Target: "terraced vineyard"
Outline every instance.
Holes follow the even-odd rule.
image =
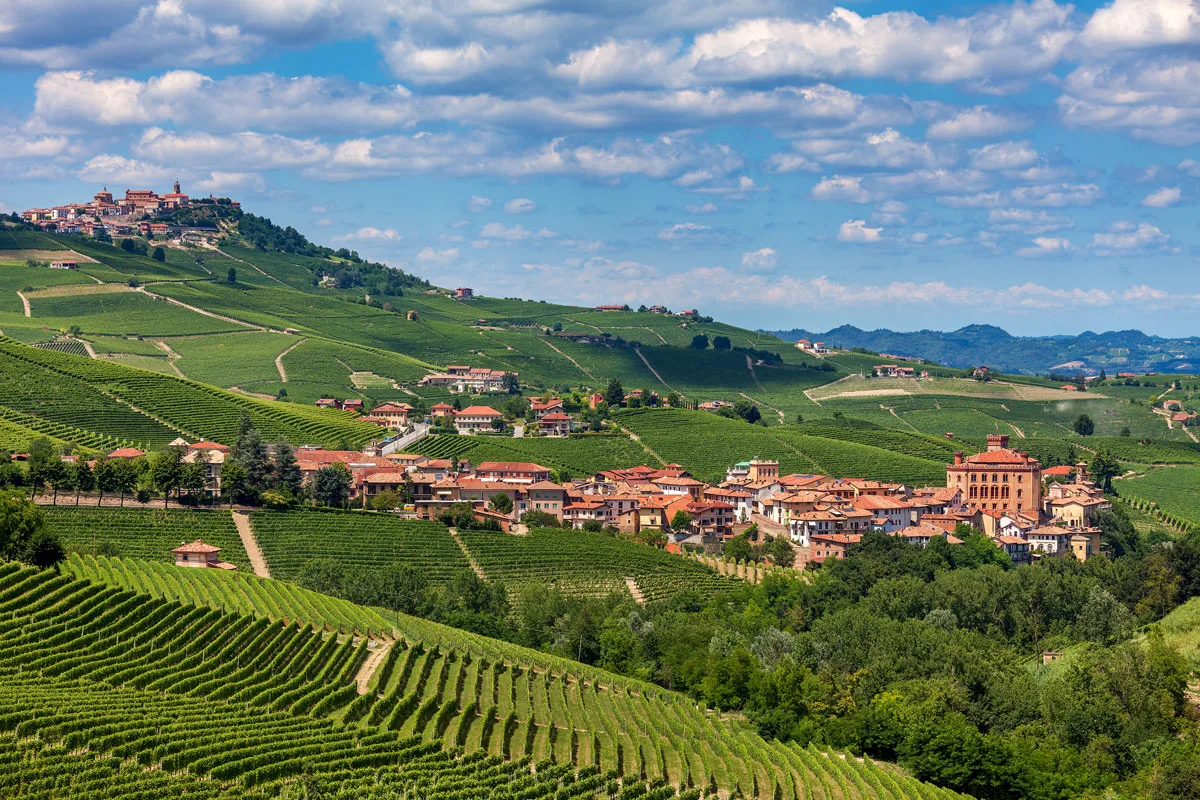
[[[392,565],[408,565],[418,568],[430,583],[448,582],[455,574],[470,568],[468,562],[444,525],[436,522],[397,519],[391,515],[305,511],[283,512],[261,511],[250,515],[255,534],[274,577],[293,579],[308,560],[329,558],[346,565],[377,567]]]
[[[651,547],[603,534],[553,529],[535,529],[527,536],[514,536],[484,531],[459,531],[459,536],[489,579],[503,582],[512,589],[530,582],[557,586],[569,595],[601,596],[613,592],[627,593],[625,577],[632,577],[647,600],[663,599],[678,591],[686,589],[705,594],[729,588],[730,583],[707,567]]]
[[[658,463],[645,450],[626,436],[608,435],[580,435],[564,438],[517,438],[478,436],[441,435],[424,438],[410,450],[434,458],[466,458],[475,464],[485,461],[524,461],[538,463],[561,472],[565,470],[574,476],[592,474],[598,471],[628,467],[646,463]]]
[[[1172,467],[1162,467],[1147,470],[1143,475],[1118,481],[1115,485],[1120,494],[1128,500],[1135,499],[1155,504],[1157,510],[1187,524],[1200,526],[1200,467],[1187,465]]]
[[[69,572],[80,578],[169,600],[265,617],[273,621],[298,622],[344,633],[355,632],[370,636],[391,636],[392,623],[373,610],[303,589],[288,582],[262,579],[244,573],[210,569],[192,569],[132,558],[112,558],[71,553],[68,563]]]
[[[7,390],[0,404],[63,424],[73,424],[102,435],[151,446],[163,445],[182,433],[211,441],[230,442],[235,438],[240,415],[248,415],[267,441],[284,438],[297,444],[362,444],[379,433],[375,426],[357,421],[349,413],[327,411],[308,406],[267,402],[220,390],[201,383],[129,368],[109,362],[82,358],[28,347],[7,338],[0,338],[0,388]],[[59,438],[69,438],[64,431]]]
[[[299,713],[344,705],[356,694],[354,678],[367,653],[367,644],[350,637],[324,636],[313,628],[168,601],[50,571],[39,571],[6,565],[0,569],[0,674],[18,672],[71,681],[89,681],[166,693],[246,703],[269,710]]]
[[[55,534],[67,550],[83,554],[96,554],[102,544],[105,550],[118,556],[156,562],[173,563],[172,549],[184,543],[201,539],[222,549],[221,558],[243,569],[249,569],[249,562],[231,516],[227,511],[166,510],[159,508],[91,508],[61,505],[44,507],[47,530]]]

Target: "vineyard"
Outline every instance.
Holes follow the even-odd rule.
[[[681,590],[690,590],[703,594],[717,592],[730,587],[729,583],[709,568],[658,549],[603,534],[553,529],[535,529],[527,536],[513,536],[483,531],[460,531],[458,535],[489,579],[516,588],[529,583],[556,586],[569,595],[601,596],[612,592],[627,593],[626,577],[632,578],[647,600],[663,599]]]
[[[1164,467],[1147,470],[1145,474],[1117,481],[1114,485],[1123,498],[1140,510],[1151,514],[1161,521],[1178,530],[1184,530],[1200,525],[1200,467],[1188,466]]]
[[[156,562],[173,563],[172,549],[199,538],[222,549],[221,559],[247,570],[249,563],[231,516],[227,511],[166,510],[159,508],[103,508],[60,505],[44,507],[47,530],[56,535],[68,551],[94,555],[101,553]]]
[[[0,389],[4,390],[3,405],[59,424],[76,425],[100,435],[146,446],[160,446],[182,434],[222,442],[233,442],[241,415],[248,415],[268,442],[283,437],[297,444],[361,444],[377,434],[378,429],[343,412],[325,411],[309,406],[264,402],[191,381],[121,366],[110,362],[88,359],[28,347],[6,338],[0,338]],[[54,434],[68,440],[69,430]]]
[[[137,797],[185,792],[190,796],[275,797],[281,783],[304,773],[306,782],[336,781],[341,791],[395,786],[421,797],[541,798],[580,797],[666,798],[720,791],[768,800],[776,798],[933,800],[958,796],[917,782],[891,767],[763,740],[736,721],[713,716],[678,694],[411,617],[398,618],[402,638],[387,646],[362,693],[355,678],[370,653],[366,642],[252,614],[224,613],[215,607],[212,585],[189,584],[191,589],[210,592],[208,602],[176,603],[122,587],[149,581],[149,591],[167,593],[153,567],[75,558],[70,569],[104,577],[97,582],[53,572],[0,565],[0,735],[5,743],[0,789],[7,796]],[[263,603],[267,595],[256,591],[245,599]]]
[[[538,463],[560,472],[567,472],[574,476],[588,475],[604,470],[623,468],[657,461],[642,448],[626,436],[610,435],[576,435],[564,438],[508,438],[483,436],[441,435],[427,437],[417,443],[410,451],[434,458],[466,458],[475,464],[485,461],[524,461]]]
[[[458,573],[469,568],[468,561],[443,524],[427,521],[401,520],[389,515],[357,513],[334,513],[310,511],[283,512],[263,511],[250,514],[255,534],[273,576],[288,579],[296,577],[307,562],[319,559],[331,559],[341,564],[374,568],[405,565],[417,568],[430,583],[447,582]]]
[[[377,636],[391,636],[391,623],[377,612],[342,600],[306,590],[288,582],[261,579],[249,574],[224,570],[183,568],[138,559],[72,554],[68,563],[69,572],[80,578],[177,602],[202,605],[215,609],[262,616],[272,621],[299,622],[332,631]]]

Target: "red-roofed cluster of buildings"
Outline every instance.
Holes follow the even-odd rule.
[[[21,212],[22,220],[43,228],[69,233],[95,234],[97,228],[105,228],[110,236],[131,234],[136,232],[164,235],[185,229],[162,222],[139,221],[170,211],[189,206],[192,202],[188,195],[181,192],[180,183],[176,181],[171,192],[160,195],[149,189],[127,189],[123,197],[115,197],[106,187],[95,194],[90,202],[69,204],[47,208],[32,208]],[[240,207],[240,203],[232,202],[232,207]]]
[[[462,393],[467,392],[476,393],[505,391],[511,381],[518,377],[518,373],[463,365],[449,365],[444,373],[432,373],[425,376],[418,381],[419,386],[447,387],[452,392]]]

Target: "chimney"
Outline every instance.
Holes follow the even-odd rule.
[[[961,465],[964,460],[964,452],[960,450],[954,453],[954,465]]]
[[[1008,444],[1008,436],[999,434],[987,435],[987,451],[994,451],[1007,448]]]

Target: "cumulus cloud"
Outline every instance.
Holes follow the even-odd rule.
[[[1032,123],[1026,118],[1008,111],[1001,111],[983,106],[977,106],[970,109],[964,109],[930,124],[927,130],[927,136],[932,139],[941,140],[992,138],[1014,133],[1029,128]]]
[[[989,211],[987,219],[989,228],[994,231],[1035,235],[1072,228],[1075,222],[1069,217],[1051,214],[1047,211],[1014,208],[1000,209],[996,208]]]
[[[888,128],[883,131],[869,134],[858,140],[847,140],[816,138],[796,142],[793,146],[800,153],[816,162],[841,169],[851,168],[900,170],[940,166],[953,163],[957,158],[956,154],[950,151],[936,149],[927,142],[918,142],[907,137],[892,128]],[[775,171],[785,171],[777,167]]]
[[[493,205],[492,199],[483,196],[473,195],[468,199],[467,208],[469,211],[477,213],[485,211]]]
[[[544,227],[538,230],[528,229],[519,224],[510,227],[498,222],[494,222],[484,225],[480,230],[478,238],[473,244],[478,247],[487,245],[493,242],[513,243],[528,240],[542,240],[556,238],[558,234]]]
[[[811,190],[810,194],[814,199],[837,202],[866,203],[878,199],[877,195],[864,188],[861,178],[849,176],[836,175],[831,177],[824,178]]]
[[[1164,187],[1147,195],[1141,202],[1142,206],[1154,208],[1163,208],[1171,206],[1180,202],[1182,194],[1181,189],[1177,187]]]
[[[334,237],[334,241],[339,242],[364,241],[384,241],[397,242],[403,238],[398,231],[392,228],[382,229],[370,226],[365,226],[353,232]]]
[[[970,152],[970,160],[973,167],[985,170],[1010,170],[1028,167],[1036,163],[1039,158],[1038,153],[1026,142],[1011,141],[986,145]]]
[[[778,254],[773,248],[765,247],[757,250],[743,253],[741,259],[742,268],[749,271],[772,271],[778,266]]]
[[[152,163],[113,154],[103,154],[90,158],[79,171],[78,176],[81,180],[93,183],[114,184],[149,185],[165,183],[173,178],[173,172],[165,167]]]
[[[1093,252],[1099,255],[1124,255],[1171,250],[1170,236],[1156,226],[1146,222],[1135,223],[1128,221],[1119,221],[1110,225],[1107,231],[1093,234],[1091,246]]]
[[[838,241],[852,243],[878,243],[883,241],[883,228],[869,228],[865,220],[848,220],[840,225],[837,236]]]
[[[451,262],[458,258],[459,251],[455,248],[451,248],[440,250],[427,246],[418,252],[416,257],[419,262],[426,264],[434,264],[443,265]]]
[[[1073,248],[1071,242],[1065,238],[1051,237],[1035,237],[1032,246],[1021,248],[1016,251],[1017,256],[1024,258],[1041,258],[1067,255]]]
[[[1167,145],[1182,146],[1200,142],[1200,95],[1195,88],[1200,80],[1200,60],[1166,55],[1126,60],[1119,60],[1085,64],[1073,70],[1065,79],[1063,93],[1056,101],[1061,121],[1073,128],[1122,131],[1133,137]]]
[[[531,212],[536,209],[536,203],[532,200],[528,198],[515,198],[505,203],[504,208],[505,212],[509,214],[518,214]]]
[[[1200,43],[1200,19],[1195,0],[1114,0],[1113,4],[1096,10],[1086,24],[1080,36],[1081,43],[1089,49],[1114,50]]]
[[[718,206],[714,203],[710,201],[707,201],[702,204],[693,204],[685,205],[685,209],[688,213],[697,214],[706,214],[718,212]]]

